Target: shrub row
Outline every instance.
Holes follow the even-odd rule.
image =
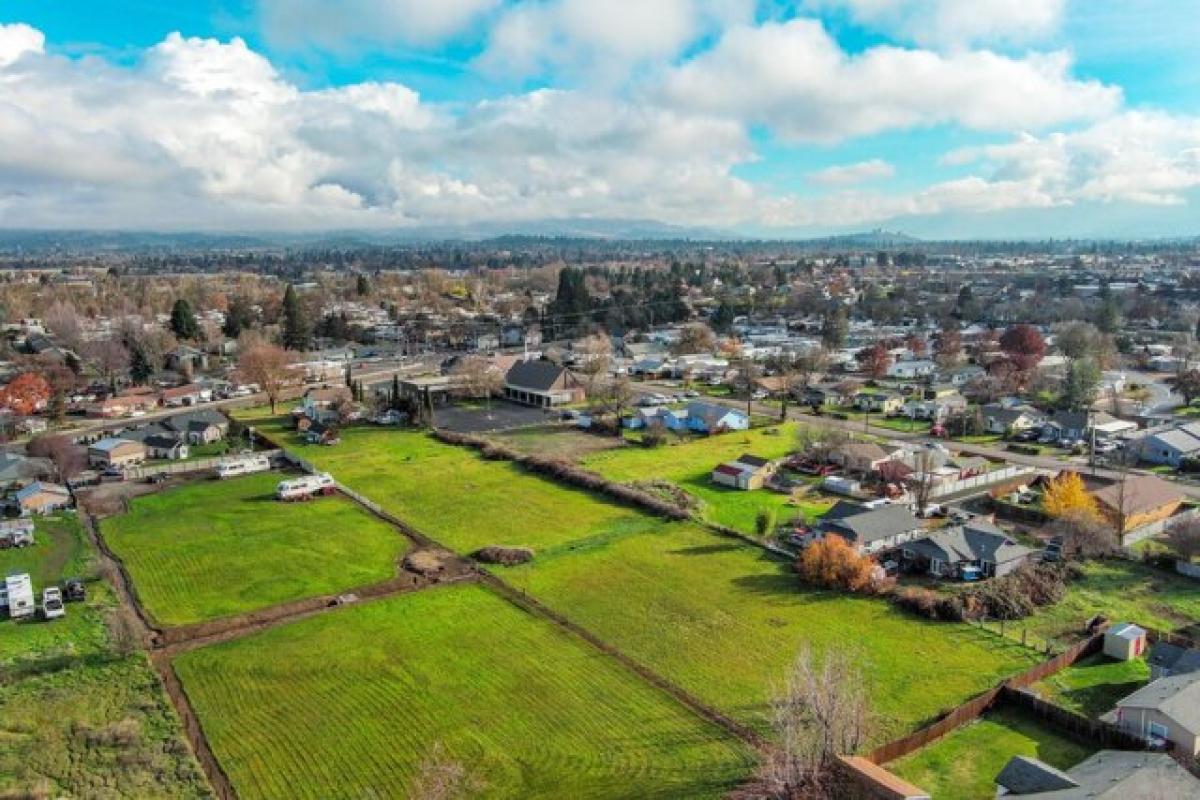
[[[690,519],[691,515],[688,510],[653,494],[628,485],[608,480],[602,476],[564,460],[524,454],[512,449],[489,441],[481,437],[437,429],[433,434],[438,440],[448,444],[473,448],[479,451],[484,458],[495,460],[506,460],[517,464],[527,471],[545,476],[590,491],[606,495],[626,504],[637,507],[659,516],[678,521]]]
[[[1039,608],[1059,603],[1065,595],[1068,582],[1078,577],[1078,566],[1059,563],[1023,567],[1006,576],[989,580],[978,585],[950,594],[944,594],[921,588],[905,588],[893,593],[893,602],[899,607],[930,619],[954,621],[965,621],[986,618],[1009,620],[1023,619],[1031,615]]]

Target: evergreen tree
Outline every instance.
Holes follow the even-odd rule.
[[[365,274],[358,274],[356,282],[356,294],[360,297],[365,297],[370,295],[371,291],[370,281]]]
[[[132,381],[136,384],[144,384],[151,378],[154,372],[154,367],[145,351],[143,347],[135,345],[131,349],[130,365],[129,370]]]
[[[239,337],[243,331],[252,327],[254,322],[254,315],[252,306],[247,298],[240,296],[236,296],[231,301],[227,311],[222,329],[223,334],[228,338],[235,339]]]
[[[200,329],[190,304],[185,298],[178,298],[172,307],[170,325],[172,331],[179,340],[195,340],[200,338]]]
[[[293,285],[288,284],[283,300],[283,344],[286,349],[300,351],[306,350],[309,346],[310,334],[310,329],[303,309]]]

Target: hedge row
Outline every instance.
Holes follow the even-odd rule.
[[[435,438],[444,443],[476,449],[485,459],[510,461],[530,472],[548,477],[590,491],[606,495],[623,503],[637,507],[659,516],[675,521],[689,520],[691,516],[689,511],[650,493],[618,482],[611,481],[598,474],[581,468],[567,461],[526,454],[477,436],[438,429],[434,433]]]

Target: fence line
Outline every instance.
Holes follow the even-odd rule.
[[[963,479],[935,487],[930,496],[935,499],[974,489],[992,486],[1025,474],[1036,475],[1028,467],[1020,466],[1012,466]]]
[[[1098,633],[1090,638],[1076,644],[1057,656],[1034,666],[1019,675],[1002,682],[986,692],[949,711],[932,724],[907,736],[884,745],[868,754],[867,759],[877,764],[885,764],[916,751],[939,738],[976,719],[994,706],[1006,688],[1012,691],[1025,689],[1043,679],[1058,672],[1079,660],[1100,650],[1103,643],[1103,633]]]
[[[1020,690],[1006,686],[1001,688],[1000,701],[1017,706],[1035,715],[1083,744],[1098,745],[1100,749],[1143,750],[1149,748],[1146,741],[1107,722],[1088,718],[1041,699],[1028,690]]]
[[[222,462],[232,458],[237,458],[239,454],[231,454],[226,456],[216,456],[199,459],[172,462],[165,464],[146,466],[139,466],[127,468],[124,473],[127,480],[136,480],[157,475],[164,475],[181,474],[213,470]],[[263,455],[273,460],[284,456],[282,450],[273,450],[255,452],[255,456]]]

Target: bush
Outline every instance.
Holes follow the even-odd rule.
[[[666,444],[666,436],[662,431],[654,430],[648,430],[643,433],[641,440],[642,445],[649,448],[656,448]]]
[[[1040,450],[1036,446],[1020,444],[1009,444],[1007,449],[1011,452],[1023,455],[1034,456],[1040,455]]]
[[[898,607],[928,619],[951,621],[964,621],[988,618],[1007,620],[1021,619],[1032,615],[1038,608],[1056,604],[1065,596],[1067,583],[1082,574],[1077,566],[1062,564],[1040,564],[1035,566],[1026,566],[1006,576],[992,579],[951,594],[940,594],[929,589],[905,588],[893,594],[893,603]]]
[[[760,537],[766,537],[772,534],[775,530],[777,526],[777,511],[773,508],[761,508],[756,515],[756,531]]]
[[[797,570],[806,582],[827,588],[855,592],[870,592],[876,589],[874,578],[876,567],[874,560],[869,557],[861,555],[840,536],[829,535],[805,548],[797,563]]]
[[[534,557],[534,551],[528,548],[516,547],[488,546],[477,551],[471,555],[481,562],[506,566],[513,566],[530,562]]]

